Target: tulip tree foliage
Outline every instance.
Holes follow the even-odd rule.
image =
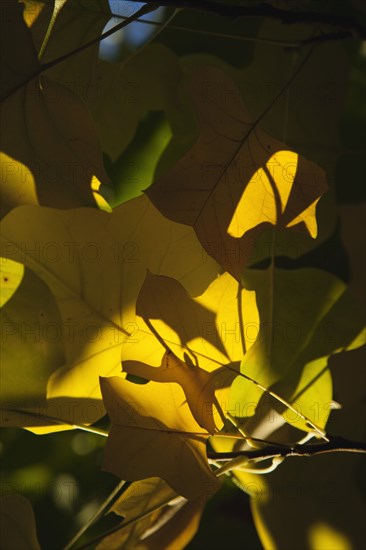
[[[6,469],[7,491],[2,500],[2,548],[74,548],[175,550],[194,547],[211,507],[223,490],[244,491],[256,531],[255,548],[347,549],[363,547],[363,504],[359,487],[362,455],[342,453],[293,458],[288,451],[333,444],[335,435],[358,443],[364,438],[362,376],[365,298],[362,289],[362,212],[359,206],[362,143],[347,140],[346,129],[360,114],[359,41],[363,7],[350,1],[348,26],[356,25],[351,42],[336,16],[314,9],[314,2],[235,2],[241,16],[228,19],[215,2],[203,3],[207,13],[173,5],[100,0],[5,0],[1,6],[1,294],[1,422],[5,436],[5,458],[15,443],[22,462]],[[76,516],[64,538],[50,535],[42,521],[42,496],[23,491],[21,482],[43,458],[26,459],[41,442],[70,478],[83,478],[79,496],[61,513]],[[71,448],[57,447],[57,440],[72,442],[76,450],[84,434],[97,455],[80,452],[78,468]],[[108,475],[107,481],[89,490],[91,508],[81,493],[88,471],[90,487],[97,476]],[[114,26],[119,29],[102,43],[101,36]],[[247,6],[257,11],[254,18],[245,16]],[[236,528],[246,536],[244,517]],[[61,521],[54,506],[51,523]],[[223,526],[222,541],[231,540]],[[115,522],[103,527],[103,519]]]

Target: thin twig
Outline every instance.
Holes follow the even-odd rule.
[[[168,30],[180,31],[211,36],[219,38],[249,42],[260,43],[293,49],[298,49],[307,45],[339,40],[348,39],[353,37],[349,31],[342,30],[340,31],[328,33],[324,33],[301,40],[297,41],[293,41],[277,40],[269,38],[245,36],[204,30],[180,26],[180,25],[163,24]],[[149,19],[145,19],[136,22],[146,25],[160,26],[162,24],[158,21]],[[117,13],[112,12],[110,15],[117,19],[127,19],[127,16]],[[88,10],[92,12],[96,10]],[[85,9],[89,9],[87,6]]]
[[[28,76],[9,91],[4,94],[0,99],[1,102],[6,99],[24,86],[34,78],[53,67],[63,62],[69,58],[81,52],[104,39],[112,35],[119,30],[125,27],[140,17],[157,9],[159,6],[150,4],[145,4],[131,16],[121,22],[104,33],[77,48],[67,52],[61,56],[47,63],[40,65],[37,71]]]
[[[121,63],[121,67],[123,68],[133,59],[148,47],[167,27],[172,20],[176,17],[177,13],[179,13],[180,9],[175,9],[173,13],[164,21],[158,23],[158,28],[156,32],[139,48],[134,51],[130,56]],[[143,23],[145,21],[136,21],[139,23]]]
[[[231,460],[240,457],[245,457],[249,460],[268,459],[279,457],[283,458],[296,456],[308,457],[321,454],[336,452],[366,453],[366,443],[362,442],[348,440],[342,437],[329,437],[329,442],[325,443],[317,443],[301,445],[297,444],[289,448],[277,446],[269,446],[262,449],[227,452],[216,452],[208,449],[207,457],[216,461]]]
[[[195,34],[199,34],[227,40],[232,40],[272,45],[280,47],[284,47],[290,49],[299,49],[307,45],[339,40],[349,39],[354,37],[347,31],[340,31],[328,33],[323,33],[304,39],[296,41],[277,40],[269,38],[250,36],[246,36],[240,35],[187,27],[164,22],[164,29],[175,31],[187,32]],[[161,22],[150,19],[145,19],[136,22],[143,25],[160,26]],[[127,19],[127,16],[112,12],[111,16],[117,19]],[[178,8],[176,11],[180,11]]]
[[[277,20],[289,25],[293,24],[326,25],[332,27],[338,31],[343,31],[354,37],[362,39],[366,38],[366,27],[355,18],[342,15],[327,13],[322,13],[311,11],[293,11],[289,9],[282,9],[265,2],[252,5],[245,5],[229,4],[226,2],[219,3],[211,0],[146,0],[148,4],[177,8],[208,13],[230,18],[268,18]],[[137,3],[140,0],[130,0]]]

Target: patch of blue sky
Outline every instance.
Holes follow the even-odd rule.
[[[142,47],[145,43],[151,39],[158,29],[158,24],[164,22],[166,9],[163,7],[145,15],[101,41],[99,49],[99,57],[104,60],[111,62],[119,60],[122,52],[126,51],[133,52]],[[129,17],[143,6],[144,2],[131,2],[127,0],[109,0],[110,9],[112,13],[118,15],[118,17],[113,17],[108,21],[103,30],[105,32],[121,22],[121,17]]]

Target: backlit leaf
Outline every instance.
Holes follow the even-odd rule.
[[[313,457],[307,460],[302,458],[287,460],[263,482],[258,479],[256,498],[252,499],[252,508],[257,531],[265,548],[278,549],[294,546],[302,550],[338,548],[344,550],[363,547],[365,543],[364,518],[365,514],[365,505],[358,475],[363,466],[363,456],[351,453],[339,453]],[[330,368],[333,376],[335,396],[343,408],[332,413],[329,423],[332,432],[356,440],[363,440],[365,432],[365,408],[364,404],[365,372],[364,368],[365,354],[365,347],[350,352],[337,354],[331,359]],[[321,403],[315,403],[321,416],[326,413]],[[286,517],[286,529],[281,523]]]
[[[47,73],[50,77],[68,87],[85,101],[93,116],[104,151],[114,160],[119,156],[134,136],[140,118],[149,111],[177,109],[177,93],[179,89],[180,71],[177,57],[167,48],[160,44],[155,44],[145,49],[137,55],[120,63],[110,63],[99,58],[99,43],[92,46],[50,69]],[[69,0],[58,15],[42,59],[49,62],[99,36],[112,14],[107,0]],[[32,33],[37,49],[39,49],[49,23],[52,10],[48,4],[31,28]],[[130,16],[137,11],[137,7],[128,2],[114,3],[112,4],[114,13],[121,18]],[[147,186],[142,184],[141,189]]]
[[[140,347],[137,337],[140,327],[135,312],[135,304],[147,270],[175,277],[191,295],[200,294],[217,275],[218,267],[210,258],[202,258],[202,250],[192,229],[165,219],[144,195],[115,209],[111,215],[92,209],[82,209],[66,211],[45,208],[23,207],[14,210],[4,219],[1,233],[3,256],[23,264],[52,292],[57,309],[47,320],[57,333],[56,344],[47,333],[41,331],[37,346],[51,352],[60,345],[64,348],[65,360],[47,381],[47,400],[51,400],[67,397],[73,399],[92,399],[89,411],[85,405],[75,411],[66,406],[56,411],[56,418],[80,423],[94,421],[103,413],[94,407],[94,399],[101,399],[98,376],[116,374],[121,371],[121,357]],[[19,325],[16,338],[23,338],[22,355],[31,369],[35,357],[32,350],[34,337],[23,330]],[[19,305],[14,306],[15,295],[9,303],[17,311],[31,299],[42,308],[43,302],[31,281],[26,292],[19,296]],[[17,345],[13,335],[12,340],[4,339],[3,344],[12,347]],[[10,371],[15,367],[10,352],[7,367]],[[18,388],[26,395],[28,386],[26,382]],[[36,317],[36,330],[40,328]],[[19,378],[23,374],[19,368]],[[33,319],[30,309],[28,315]],[[91,416],[93,406],[95,414]]]
[[[1,356],[2,360],[1,371],[1,389],[2,407],[9,408],[26,407],[26,403],[40,402],[45,398],[47,382],[50,375],[63,364],[64,359],[63,346],[61,335],[61,318],[55,301],[48,287],[33,271],[21,264],[2,259],[5,267],[16,265],[23,269],[21,281],[16,291],[11,298],[3,304],[0,311],[1,317]],[[1,421],[7,423],[7,418],[3,417]]]
[[[0,257],[0,307],[3,307],[6,303],[14,294],[21,283],[24,273],[24,266],[20,263],[9,260]]]
[[[44,281],[29,268],[8,259],[2,259],[2,265],[10,283],[13,277],[20,278],[18,286],[12,296],[2,304],[0,311],[1,329],[1,425],[26,427],[35,432],[45,430],[39,426],[52,426],[45,431],[57,431],[63,427],[56,421],[62,419],[71,423],[92,423],[106,412],[101,401],[89,397],[89,385],[84,383],[84,392],[80,392],[76,398],[62,393],[54,398],[49,389],[49,381],[53,374],[65,364],[63,326],[67,335],[71,327],[70,322],[64,327],[55,299]]]
[[[264,271],[246,270],[243,276],[243,283],[246,288],[256,291],[260,320],[260,328],[257,339],[244,357],[241,366],[241,371],[290,402],[295,402],[295,407],[307,417],[313,419],[312,405],[317,401],[323,407],[332,400],[332,389],[331,374],[327,366],[328,360],[331,355],[342,350],[360,346],[364,341],[362,316],[358,313],[353,300],[343,283],[335,277],[323,271],[311,269],[288,271],[270,268]],[[232,386],[230,396],[230,410],[236,410],[236,416],[252,416],[262,391],[243,377],[237,377]],[[288,411],[284,417],[298,429],[308,429],[302,419],[292,412]],[[321,427],[325,426],[330,410],[329,406],[327,414],[322,416]],[[266,438],[269,434],[256,435],[252,432],[253,436]],[[267,428],[271,428],[271,419],[267,420]],[[250,422],[252,430],[256,422]],[[262,408],[262,413],[268,409]]]
[[[154,526],[146,533],[146,537],[136,546],[136,550],[154,550],[158,547],[162,550],[174,550],[177,548],[185,548],[196,533],[199,527],[201,517],[204,507],[204,503],[202,499],[195,499],[197,500],[185,502],[177,511],[173,510],[174,515],[172,517],[160,518],[163,523],[156,531]],[[165,513],[169,516],[169,510]]]
[[[286,145],[266,135],[250,115],[242,101],[236,84],[223,72],[213,67],[204,67],[195,73],[189,85],[189,91],[200,119],[201,133],[193,148],[165,175],[147,190],[147,194],[162,213],[171,219],[193,226],[203,247],[230,273],[238,278],[246,262],[247,250],[254,245],[261,230],[270,224],[281,228],[304,227],[313,238],[317,233],[315,209],[318,200],[327,188],[324,172],[315,164],[289,150]]]
[[[152,550],[158,547],[162,550],[172,550],[185,547],[197,530],[204,503],[200,500],[190,501],[178,496],[161,478],[150,478],[133,483],[112,506],[111,511],[123,516],[127,521],[142,517],[130,526],[123,527],[122,522],[122,529],[104,538],[102,542],[97,546],[97,550],[117,550],[121,548],[127,549]],[[170,501],[169,505],[165,504]]]
[[[105,406],[112,422],[112,426],[105,449],[104,468],[121,478],[131,481],[157,476],[162,478],[179,494],[191,500],[198,498],[209,498],[219,486],[219,482],[212,473],[206,458],[206,441],[209,434],[201,428],[194,419],[186,402],[182,389],[176,384],[161,384],[154,382],[142,385],[133,383],[118,377],[101,378],[101,387]]]
[[[127,520],[135,519],[142,516],[136,523],[104,538],[97,548],[99,550],[116,550],[124,546],[128,550],[128,548],[134,548],[143,534],[156,522],[167,502],[173,501],[178,495],[167,484],[163,479],[151,477],[134,483],[127,488],[112,506],[110,511],[122,516]]]
[[[139,330],[135,337],[140,341],[139,345],[126,347],[123,354],[123,370],[127,373],[157,382],[179,384],[183,389],[190,409],[197,423],[211,434],[223,427],[224,413],[227,408],[227,391],[236,375],[240,361],[245,351],[251,344],[251,328],[258,330],[258,315],[255,294],[240,287],[231,275],[224,273],[212,282],[202,295],[191,298],[179,283],[170,278],[148,274],[139,294],[136,308]]]
[[[6,17],[2,18],[8,40],[6,48],[2,49],[1,63],[5,68],[5,77],[2,91],[1,114],[1,133],[2,137],[1,154],[2,167],[1,186],[2,195],[1,212],[2,216],[16,206],[23,204],[39,204],[64,208],[80,206],[99,206],[104,209],[108,209],[108,205],[99,193],[100,183],[109,183],[103,167],[101,153],[92,120],[82,101],[70,90],[46,77],[31,76],[39,74],[41,67],[37,59],[30,34],[22,19],[21,5],[16,2],[6,2]],[[32,62],[28,59],[27,71],[23,66],[23,60],[32,55]]]

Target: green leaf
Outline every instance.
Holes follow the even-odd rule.
[[[178,59],[169,49],[160,44],[154,44],[146,48],[123,67],[117,64],[112,64],[99,60],[91,79],[81,84],[82,90],[87,89],[95,90],[95,94],[89,92],[89,97],[83,95],[92,114],[100,137],[103,149],[114,161],[132,140],[136,132],[139,121],[147,112],[152,111],[178,112],[179,117],[180,105],[179,96],[181,77]],[[72,81],[79,85],[79,79]]]
[[[138,348],[139,321],[135,312],[135,304],[147,270],[177,278],[192,296],[200,294],[217,275],[218,267],[210,258],[202,258],[202,250],[192,229],[166,220],[144,195],[117,207],[111,215],[92,209],[81,209],[66,211],[43,208],[23,207],[15,209],[3,220],[1,233],[3,256],[23,264],[33,272],[54,298],[49,302],[58,306],[48,320],[57,330],[58,337],[54,343],[42,330],[37,349],[54,350],[63,345],[65,360],[43,384],[47,384],[47,397],[49,401],[67,397],[72,400],[92,399],[91,409],[95,400],[101,400],[98,377],[119,373],[121,358],[130,357],[131,351]],[[37,283],[30,278],[29,286],[18,298],[18,302],[14,305],[19,290],[8,303],[14,308],[26,308],[30,299],[42,309],[45,300],[37,294]],[[67,407],[55,410],[55,418],[74,423],[90,422],[91,410],[86,411],[86,405],[74,411]],[[23,338],[22,353],[29,369],[34,369],[33,338],[21,331],[17,338]],[[16,368],[17,362],[10,352],[7,358],[9,372]],[[93,422],[103,414],[103,408],[96,408]],[[27,382],[18,389],[27,395]],[[22,378],[22,368],[18,376]]]
[[[152,112],[145,117],[140,123],[132,141],[118,159],[112,169],[112,176],[115,192],[114,206],[141,195],[143,191],[153,183],[154,175],[159,158],[170,140],[172,134],[166,117],[160,112]]]
[[[256,340],[245,356],[241,364],[241,372],[268,388],[272,389],[308,418],[313,419],[312,408],[315,402],[324,407],[332,401],[332,390],[331,373],[327,365],[330,356],[344,349],[360,346],[364,341],[362,316],[358,313],[352,298],[343,283],[335,277],[319,270],[309,269],[290,271],[270,268],[264,271],[246,270],[243,276],[243,283],[246,288],[256,291],[257,303],[260,317],[259,330]],[[230,409],[236,411],[236,416],[243,417],[252,415],[262,393],[261,389],[239,376],[232,385],[230,397]],[[296,427],[303,430],[311,429],[303,420],[285,408],[279,411],[285,414],[285,419]],[[328,414],[323,416],[320,426],[324,428],[330,411],[328,406]],[[267,418],[267,429],[271,428],[271,419]],[[272,425],[272,432],[279,426]],[[254,422],[249,424],[254,429]]]
[[[36,433],[72,428],[74,424],[90,424],[105,414],[105,410],[100,400],[90,398],[87,390],[76,397],[65,394],[54,396],[50,387],[50,379],[65,364],[64,343],[65,335],[68,331],[63,322],[55,299],[47,285],[29,268],[8,259],[1,259],[9,280],[23,271],[19,284],[12,296],[0,308],[1,338],[1,425],[7,427],[15,426],[24,427]],[[62,421],[71,423],[65,426]]]
[[[352,453],[341,453],[309,458],[287,459],[264,481],[257,475],[255,482],[251,480],[252,486],[256,485],[256,495],[251,502],[255,524],[264,548],[279,549],[286,547],[295,547],[302,550],[338,548],[344,550],[352,548],[362,548],[365,541],[364,525],[365,507],[361,480],[363,475],[363,457]],[[338,354],[331,358],[330,366],[334,383],[334,394],[343,407],[333,412],[329,421],[332,432],[356,440],[363,440],[365,432],[365,368],[365,346],[357,350]],[[326,413],[320,401],[318,411],[321,417]],[[286,517],[286,527],[282,524]]]
[[[9,410],[31,407],[36,401],[41,407],[46,397],[47,380],[62,365],[64,360],[63,345],[60,328],[61,324],[61,319],[57,305],[47,285],[31,270],[18,263],[3,259],[4,268],[16,266],[24,272],[17,289],[11,298],[3,304],[0,311],[1,319],[1,355],[2,359],[1,378],[1,395],[2,407]],[[18,416],[15,412],[2,415],[1,422],[6,425],[28,425],[23,415]]]
[[[250,115],[240,98],[240,93],[235,83],[223,72],[213,67],[204,67],[195,73],[189,85],[189,91],[200,119],[201,133],[193,148],[165,175],[147,190],[147,194],[163,214],[173,220],[193,226],[200,241],[205,248],[225,269],[238,278],[250,255],[250,251],[262,230],[270,225],[285,229],[298,226],[315,238],[317,234],[315,211],[318,200],[327,187],[324,173],[319,167],[292,151],[284,144],[266,135]]]
[[[0,502],[0,522],[1,526],[0,533],[0,547],[5,550],[15,549],[18,550],[41,550],[37,537],[35,517],[31,504],[24,496],[14,494],[10,495],[2,496]]]

